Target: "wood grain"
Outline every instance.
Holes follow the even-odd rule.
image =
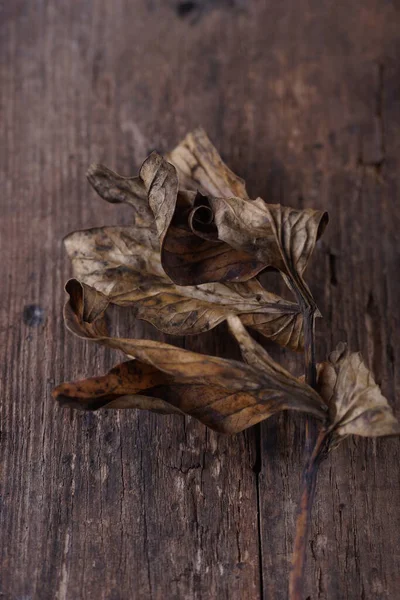
[[[0,598],[8,600],[252,599],[287,599],[287,580],[303,456],[304,420],[287,414],[230,439],[220,436],[188,419],[131,413],[80,414],[56,409],[50,397],[51,388],[63,380],[104,372],[122,357],[73,339],[62,327],[63,282],[72,273],[62,248],[62,237],[76,228],[129,223],[129,209],[98,201],[84,179],[89,162],[102,162],[125,174],[134,173],[150,149],[168,150],[195,125],[203,125],[229,165],[247,179],[249,191],[270,201],[330,210],[331,222],[307,275],[326,320],[318,322],[317,351],[321,359],[338,340],[347,340],[351,348],[361,350],[399,416],[400,356],[397,342],[400,329],[399,170],[400,143],[399,10],[394,2],[263,1],[59,0],[6,0],[0,6],[0,207],[0,337],[1,358],[0,459]],[[307,569],[307,599],[312,600],[396,599],[400,584],[400,440],[373,441],[356,439],[345,442],[320,469]],[[178,342],[192,349],[237,357],[224,325],[213,332]],[[157,336],[151,327],[134,321],[126,312],[118,327],[134,335]],[[287,364],[301,370],[301,361],[286,351],[273,351]]]

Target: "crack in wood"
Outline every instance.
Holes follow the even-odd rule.
[[[256,483],[257,516],[258,545],[259,561],[259,583],[260,599],[264,600],[263,560],[262,529],[262,506],[260,488],[260,475],[262,467],[262,452],[261,429],[261,425],[259,424],[255,426],[255,459],[253,467],[253,471],[255,475]]]
[[[332,286],[336,287],[338,284],[337,275],[336,260],[336,256],[331,250],[328,254],[329,258],[329,264],[330,282]]]

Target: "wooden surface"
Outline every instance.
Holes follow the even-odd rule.
[[[240,0],[112,0],[3,0],[0,4],[0,241],[1,431],[0,598],[5,600],[260,599],[285,600],[303,453],[304,420],[287,413],[233,438],[218,436],[192,420],[135,413],[82,414],[55,408],[50,396],[52,387],[64,380],[102,372],[122,357],[72,338],[62,327],[63,283],[72,272],[62,249],[62,237],[73,229],[129,221],[129,209],[98,201],[84,178],[89,162],[100,161],[125,174],[134,173],[150,149],[168,150],[192,127],[202,124],[231,167],[247,179],[250,192],[272,202],[328,209],[332,220],[307,274],[326,321],[319,320],[318,355],[321,360],[338,340],[347,340],[352,349],[361,349],[399,416],[400,226],[399,185],[400,130],[399,5],[392,1]],[[400,440],[352,440],[346,441],[321,468],[310,540],[305,598],[309,600],[400,599]],[[224,326],[210,333],[184,342],[187,348],[238,356]],[[133,335],[158,335],[126,313],[119,326]],[[275,349],[274,355],[300,372],[301,360]]]

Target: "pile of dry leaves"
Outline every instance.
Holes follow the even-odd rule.
[[[130,358],[103,376],[60,385],[54,391],[54,396],[61,405],[90,410],[104,408],[131,408],[190,415],[218,432],[236,433],[261,421],[281,410],[291,409],[310,414],[320,421],[319,434],[311,457],[306,466],[297,525],[293,565],[290,578],[290,598],[301,598],[306,537],[318,464],[330,449],[347,435],[378,436],[400,433],[399,425],[369,370],[358,353],[351,353],[341,343],[322,364],[316,364],[314,349],[315,319],[318,309],[303,276],[312,252],[328,221],[327,213],[308,208],[302,210],[266,203],[260,198],[250,200],[243,181],[228,169],[202,129],[190,133],[165,159],[155,151],[143,163],[138,177],[125,178],[100,165],[92,166],[88,173],[89,181],[101,197],[112,203],[128,203],[133,209],[132,225],[125,227],[106,226],[72,233],[64,241],[76,278],[67,283],[68,300],[64,314],[67,328],[78,336],[123,352]],[[151,323],[163,332],[182,336],[202,333],[226,320],[231,333],[240,345],[243,362],[203,355],[157,341],[118,338],[109,336],[105,315],[109,304],[132,307],[137,317]],[[250,336],[247,327],[294,351],[305,351],[305,378],[298,379],[273,360],[264,348]],[[266,268],[278,270],[294,296],[292,302],[266,291],[256,276]]]

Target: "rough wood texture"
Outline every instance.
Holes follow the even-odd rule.
[[[85,170],[91,161],[100,161],[127,175],[134,172],[150,149],[168,150],[192,127],[202,123],[230,166],[247,179],[250,192],[271,201],[330,210],[331,224],[307,274],[326,320],[318,322],[318,354],[321,359],[338,340],[347,339],[352,349],[361,349],[399,415],[399,247],[400,211],[398,203],[400,140],[399,14],[394,2],[264,1],[92,0],[5,0],[0,11],[0,103],[1,257],[0,274],[1,398],[0,597],[8,600],[135,599],[285,599],[304,440],[304,420],[287,414],[233,438],[222,437],[187,419],[130,413],[79,414],[55,409],[49,393],[55,383],[106,370],[122,357],[67,336],[62,325],[63,282],[71,273],[60,239],[73,229],[110,223],[128,223],[129,211],[97,200],[85,180]],[[346,442],[321,468],[308,556],[306,594],[310,600],[395,599],[399,593],[400,482],[400,440],[354,440]],[[234,354],[225,326],[209,334],[180,342],[192,349]],[[120,325],[133,334],[155,336],[152,329],[127,317]],[[289,352],[276,351],[287,363],[294,362]]]

